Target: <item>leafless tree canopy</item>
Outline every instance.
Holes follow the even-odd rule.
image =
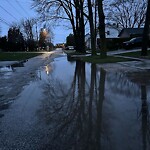
[[[144,25],[146,9],[147,7],[147,0],[114,0],[112,1],[105,1],[105,8],[106,18],[107,22],[115,23],[116,24],[116,28],[119,30],[123,28],[135,28],[135,27],[139,28]]]
[[[36,21],[35,19],[26,19],[28,20],[23,20],[21,24],[23,29],[23,31],[25,34],[27,39],[33,40],[33,26],[35,25]]]
[[[68,20],[73,19],[74,15],[73,14],[73,8],[71,8],[75,5],[72,2],[72,0],[33,0],[33,6],[39,14],[40,15],[40,19],[45,21],[46,20],[50,20],[54,21],[62,19],[64,19]]]
[[[55,27],[57,25],[56,22],[57,20],[57,23],[63,20],[63,25],[68,24],[68,26],[71,25],[75,38],[75,42],[76,50],[79,51],[79,49],[84,52],[85,51],[84,40],[85,34],[84,36],[85,28],[84,23],[85,23],[83,15],[84,3],[84,1],[80,0],[33,0],[33,6],[39,14],[40,16],[40,20],[47,21],[54,23]],[[83,44],[80,44],[81,43]]]

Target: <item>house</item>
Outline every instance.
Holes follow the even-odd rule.
[[[85,44],[87,49],[91,49],[91,37],[89,33],[85,35]]]
[[[126,28],[122,29],[118,36],[120,38],[130,38],[135,37],[142,36],[144,28]]]
[[[105,32],[106,30],[105,34],[106,32],[106,38],[118,38],[118,30],[112,26],[106,24]],[[89,49],[91,49],[91,38],[89,33],[85,35],[85,39],[86,47]],[[99,38],[100,40],[99,35],[98,33],[97,36],[96,41],[97,45],[97,49],[99,47],[98,42],[99,44]]]

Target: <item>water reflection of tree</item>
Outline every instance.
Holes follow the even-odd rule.
[[[143,150],[147,150],[147,141],[150,145],[150,125],[149,114],[149,110],[147,100],[147,90],[146,85],[141,85],[141,99],[142,101],[141,112],[140,114],[142,115],[140,115],[142,123],[141,127],[142,135],[143,146]]]
[[[141,125],[142,139],[142,146],[143,144],[142,150],[148,150],[148,144],[150,147],[150,124],[149,111],[147,97],[147,88],[149,84],[149,72],[147,73],[140,72],[138,73],[134,73],[127,76],[129,77],[131,81],[140,86],[141,92],[141,105],[140,112],[138,117],[141,121]]]
[[[125,73],[121,72],[111,72],[113,73],[109,73],[109,75],[107,77],[107,81],[109,82],[111,90],[114,92],[112,93],[123,94],[128,95],[130,98],[130,96],[134,96],[138,95],[139,91],[139,89],[137,85],[135,83],[131,82],[130,81],[127,77],[127,75]],[[135,90],[130,90],[133,89]]]
[[[105,70],[101,69],[100,72],[97,72],[95,63],[91,65],[91,76],[90,83],[88,83],[85,73],[86,69],[84,62],[77,61],[76,64],[75,71],[72,83],[71,82],[71,87],[67,89],[65,84],[57,80],[51,80],[49,84],[47,84],[44,90],[46,95],[48,96],[42,104],[43,106],[39,112],[45,120],[50,128],[50,136],[51,134],[49,146],[52,149],[71,150],[69,149],[76,150],[74,149],[81,150],[101,150],[101,141],[102,119],[102,108],[104,97],[105,78],[106,74]]]

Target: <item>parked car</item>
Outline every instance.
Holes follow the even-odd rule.
[[[123,48],[128,49],[136,48],[137,47],[141,47],[142,45],[142,37],[135,37],[137,38],[132,38],[131,40],[124,42],[123,43]]]
[[[74,46],[68,46],[64,49],[67,50],[74,50]]]

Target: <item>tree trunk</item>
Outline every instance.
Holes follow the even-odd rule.
[[[150,0],[148,0],[147,10],[146,15],[145,26],[144,27],[143,36],[142,47],[141,56],[147,56],[147,50],[149,38],[149,33],[150,35],[149,31],[150,21]]]
[[[78,37],[75,24],[76,23],[72,22],[73,32],[75,45],[73,46],[75,46],[75,50],[78,51],[79,50],[78,43]]]
[[[92,7],[91,0],[88,0],[88,5],[89,17],[90,31],[91,39],[91,43],[92,55],[96,55],[96,47],[95,34],[94,23],[93,16]]]
[[[85,27],[84,23],[83,8],[83,2],[82,2],[78,0],[75,1],[76,11],[76,37],[75,35],[76,50],[78,52],[85,53]]]
[[[81,52],[83,53],[87,52],[85,50],[85,31],[84,18],[83,6],[83,2],[84,1],[80,0],[80,16],[79,20],[80,24],[79,22],[80,27],[80,31],[81,43]]]
[[[107,56],[107,52],[106,43],[105,28],[105,18],[103,10],[103,5],[102,1],[104,0],[100,0],[96,1],[98,2],[98,9],[99,23],[99,29],[100,41],[100,45],[101,53],[100,54],[102,58],[108,57]]]

